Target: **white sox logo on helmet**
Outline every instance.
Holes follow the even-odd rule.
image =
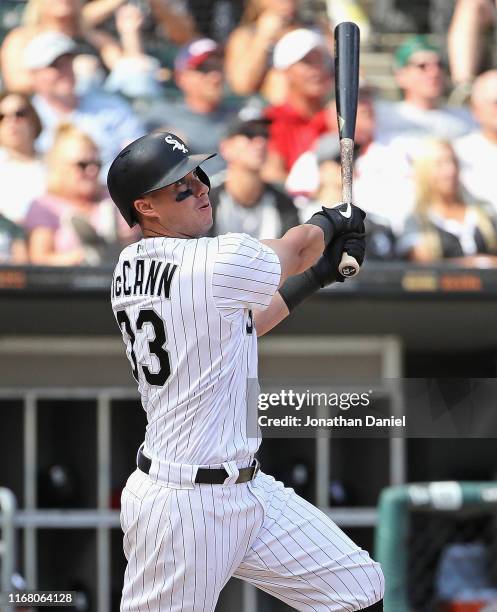
[[[184,144],[175,139],[170,135],[165,136],[165,142],[172,146],[173,147],[173,151],[177,149],[181,150],[184,154],[188,153],[188,149],[186,148]]]

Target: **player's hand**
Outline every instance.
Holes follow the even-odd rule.
[[[322,288],[334,282],[344,282],[345,278],[338,270],[341,259],[344,252],[355,258],[359,265],[363,264],[365,253],[365,233],[351,232],[335,239],[330,243],[317,263],[311,268],[318,279]]]
[[[332,207],[327,207],[323,206],[322,210],[329,218],[334,228],[334,237],[351,232],[365,233],[364,219],[366,218],[366,213],[360,208],[355,205],[342,202]]]
[[[316,225],[323,230],[326,247],[339,236],[352,232],[365,233],[365,228],[364,221],[366,214],[363,210],[353,204],[345,203],[341,203],[332,208],[322,207],[321,211],[316,212],[306,223]]]

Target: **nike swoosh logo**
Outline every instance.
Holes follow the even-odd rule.
[[[352,212],[352,211],[350,203],[348,203],[346,204],[347,208],[343,212],[339,207],[339,212],[343,217],[347,219],[351,218]]]

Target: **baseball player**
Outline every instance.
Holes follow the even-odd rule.
[[[122,494],[121,524],[124,534],[123,546],[127,562],[121,605],[121,611],[180,612],[213,612],[221,590],[232,575],[245,580],[299,610],[349,612],[365,609],[383,598],[384,583],[380,566],[348,538],[326,515],[260,469],[255,455],[261,439],[247,431],[247,403],[253,383],[257,381],[257,338],[275,326],[303,299],[322,286],[338,280],[337,267],[344,249],[361,263],[364,256],[364,213],[356,207],[344,204],[317,212],[307,223],[289,230],[281,239],[258,241],[245,234],[230,233],[213,238],[203,237],[212,225],[208,177],[199,165],[213,155],[190,155],[186,144],[173,133],[160,132],[145,136],[128,145],[113,162],[108,175],[109,192],[128,225],[140,224],[143,239],[123,249],[113,275],[112,305],[148,420],[144,442],[137,454],[137,469],[130,475]]]

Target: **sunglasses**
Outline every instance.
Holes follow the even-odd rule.
[[[28,110],[24,108],[23,109],[19,109],[11,113],[6,113],[0,112],[0,122],[1,122],[7,117],[14,117],[19,119],[22,118],[26,118],[28,115]]]
[[[93,167],[98,169],[99,170],[100,170],[102,166],[102,162],[100,160],[96,159],[92,159],[88,160],[81,160],[73,162],[73,165],[78,167],[82,172],[86,171],[89,167]]]
[[[432,62],[409,62],[409,64],[407,65],[417,68],[422,71],[426,71],[428,68],[432,67],[436,67],[440,69],[444,69],[445,68],[445,64],[440,60]]]
[[[198,72],[205,74],[212,72],[223,72],[223,62],[216,58],[209,58],[196,67],[195,70]]]

